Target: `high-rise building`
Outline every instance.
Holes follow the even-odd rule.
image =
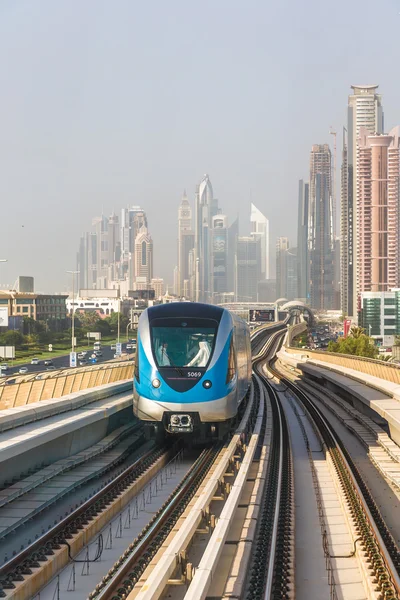
[[[287,298],[287,291],[286,287],[287,275],[287,258],[286,254],[289,249],[289,241],[287,237],[278,237],[276,244],[276,293],[277,299],[282,298]]]
[[[134,259],[135,251],[135,241],[141,227],[148,227],[147,217],[145,211],[139,206],[133,206],[122,209],[121,214],[121,271],[120,278],[128,278],[128,288],[133,289],[135,278],[135,263]]]
[[[358,178],[357,195],[357,219],[358,245],[356,269],[358,307],[361,292],[371,291],[372,292],[387,291],[399,285],[399,178],[400,171],[399,150],[399,141],[400,127],[396,127],[387,135],[370,135],[366,127],[360,128],[357,150],[357,174]]]
[[[261,279],[269,279],[270,274],[269,263],[269,221],[253,203],[251,203],[251,212],[250,216],[251,228],[251,237],[260,237],[261,261]]]
[[[178,211],[178,283],[176,293],[179,296],[183,295],[184,281],[189,279],[189,253],[194,247],[194,232],[192,228],[192,211],[185,190]]]
[[[304,182],[302,179],[299,182],[298,207],[297,249],[297,277],[298,283],[297,298],[301,299],[306,302],[309,302],[309,266],[308,243],[308,215],[309,193],[309,184]]]
[[[212,300],[214,303],[215,299],[214,296],[221,293],[229,291],[227,286],[228,256],[228,221],[226,215],[218,214],[212,218],[211,239],[211,256],[210,254],[211,264],[210,276]]]
[[[195,259],[196,263],[195,267],[196,271],[195,280],[195,300],[209,302],[211,285],[210,278],[210,231],[212,223],[212,217],[218,213],[218,201],[214,198],[212,185],[207,173],[203,178],[196,191],[195,210]]]
[[[332,195],[331,154],[328,143],[321,145],[313,145],[310,158],[309,207],[308,230],[308,242],[310,265],[310,299],[311,307],[317,309],[332,309],[334,305],[334,268],[333,263],[334,257]]]
[[[275,302],[278,298],[276,294],[276,279],[269,279],[267,280],[261,280],[258,285],[258,302],[263,302],[270,303]]]
[[[235,302],[244,302],[257,301],[258,291],[258,286],[261,276],[261,257],[260,238],[249,237],[238,237],[237,243],[236,258]]]
[[[34,293],[34,278],[31,276],[19,276],[18,279],[18,292],[21,293]]]
[[[107,287],[110,282],[119,279],[119,269],[121,254],[119,218],[114,212],[108,219],[108,233],[107,237],[108,243],[108,255],[107,262],[108,266],[107,281]]]
[[[298,278],[297,267],[298,263],[297,258],[297,248],[289,248],[286,252],[286,296],[288,300],[293,300],[297,298],[298,288]]]
[[[155,293],[155,299],[158,300],[163,296],[165,292],[164,283],[164,279],[162,278],[152,278],[150,284],[151,289],[154,289]]]
[[[227,263],[227,288],[229,292],[233,292],[235,288],[236,266],[235,260],[237,248],[237,242],[239,234],[239,218],[236,218],[234,222],[229,226],[228,233],[228,240]]]
[[[394,288],[390,291],[369,291],[360,293],[358,320],[359,325],[365,329],[367,334],[373,337],[378,343],[380,342],[385,346],[392,346],[395,342],[395,337],[400,335],[400,288]]]
[[[102,216],[93,218],[92,224],[95,235],[96,243],[96,278],[95,287],[98,289],[107,289],[108,265],[108,219],[103,214]]]
[[[357,272],[356,267],[357,263],[358,245],[357,193],[358,185],[357,142],[359,138],[360,130],[363,126],[371,134],[379,134],[383,132],[383,113],[381,97],[377,92],[378,85],[352,85],[353,93],[348,99],[348,116],[347,139],[344,135],[343,155],[341,186],[341,263],[342,267],[341,278],[341,306],[343,313],[354,317],[357,313]]]
[[[153,244],[152,239],[146,226],[142,226],[135,240],[135,268],[136,278],[140,278],[141,287],[136,289],[144,289],[143,287],[144,281],[149,288],[151,280],[153,277]]]

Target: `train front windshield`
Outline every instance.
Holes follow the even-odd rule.
[[[152,321],[150,325],[153,354],[158,367],[207,367],[213,352],[218,325],[214,319],[159,318]]]

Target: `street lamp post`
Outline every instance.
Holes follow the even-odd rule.
[[[72,333],[71,348],[72,348],[71,352],[74,353],[75,349],[75,327],[74,323],[75,305],[75,276],[81,272],[79,271],[68,271],[66,272],[72,275]]]
[[[129,322],[126,329],[126,333],[127,343],[129,340],[129,332],[128,334],[129,328],[133,325],[132,321],[129,321]]]
[[[120,295],[120,287],[118,287],[118,313],[117,332],[117,342],[119,345],[120,341],[120,312],[121,308]]]

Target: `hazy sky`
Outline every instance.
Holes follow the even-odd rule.
[[[286,235],[296,244],[297,190],[298,178],[307,177],[311,144],[331,142],[330,125],[340,130],[345,123],[347,99],[351,83],[378,83],[383,96],[386,130],[400,122],[398,59],[399,0],[336,0],[330,3],[319,0],[201,0],[0,0],[0,257],[9,259],[6,265],[0,264],[0,283],[13,283],[18,275],[34,275],[37,291],[65,291],[68,280],[65,271],[74,268],[79,235],[90,228],[92,217],[138,203],[147,211],[155,250],[155,275],[171,279],[176,260],[177,210],[184,187],[193,201],[196,184],[207,171],[223,210],[232,218],[240,212],[242,234],[247,233],[250,191],[255,204],[270,218],[271,246],[277,236]]]

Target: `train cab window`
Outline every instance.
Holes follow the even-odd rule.
[[[161,319],[154,319],[151,323],[151,335],[153,354],[158,367],[207,367],[213,352],[218,323],[212,319],[206,319],[192,318],[188,319],[176,318],[165,318]]]

